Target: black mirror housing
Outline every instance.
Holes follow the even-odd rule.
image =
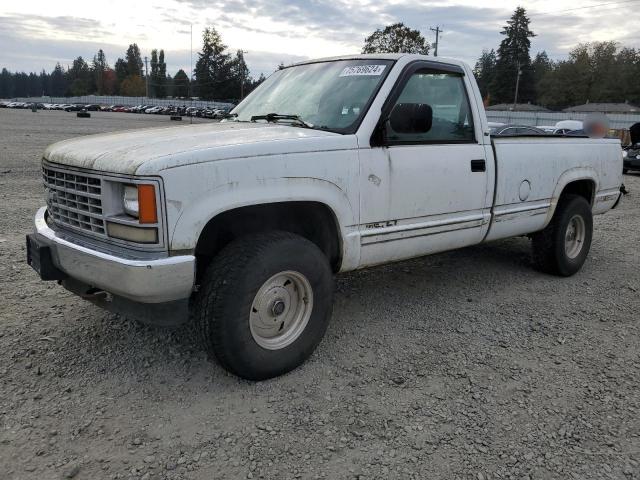
[[[390,115],[389,120],[390,125],[394,132],[404,134],[420,134],[429,132],[432,128],[433,114],[431,106],[427,104],[407,103],[396,104]]]

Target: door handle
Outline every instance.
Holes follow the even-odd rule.
[[[486,170],[486,161],[483,159],[478,159],[474,160],[471,160],[471,171],[474,172],[485,172]]]

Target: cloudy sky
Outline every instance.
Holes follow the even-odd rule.
[[[524,6],[531,16],[532,28],[538,35],[534,40],[532,51],[545,50],[555,59],[563,58],[572,47],[581,42],[613,40],[629,46],[640,47],[640,31],[637,12],[640,8],[640,1],[589,0],[582,2],[563,0],[540,0],[535,2],[458,0],[430,1],[414,0],[106,0],[101,2],[64,0],[22,0],[22,2],[0,2],[0,66],[15,71],[51,70],[59,60],[66,67],[78,54],[90,60],[98,48],[104,48],[111,66],[118,56],[123,56],[128,44],[136,42],[146,56],[152,48],[165,48],[169,74],[181,68],[188,72],[190,64],[190,28],[193,28],[194,63],[200,46],[201,31],[206,26],[216,26],[230,50],[245,49],[246,58],[253,75],[272,72],[280,61],[288,63],[308,58],[359,52],[366,36],[377,28],[399,21],[422,32],[430,42],[434,34],[428,29],[439,24],[444,31],[440,43],[440,55],[460,58],[473,64],[483,49],[496,48],[500,40],[500,28],[518,5]]]

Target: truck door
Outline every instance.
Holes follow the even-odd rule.
[[[478,109],[469,100],[470,83],[461,67],[421,61],[410,64],[400,77],[383,108],[381,121],[372,141],[372,149],[360,149],[361,173],[360,177],[361,193],[360,208],[361,266],[418,256],[480,243],[489,225],[492,199],[489,176],[494,174],[493,163],[486,161]],[[394,132],[387,120],[394,106],[401,103],[428,104],[433,110],[432,128],[427,133],[407,134]]]

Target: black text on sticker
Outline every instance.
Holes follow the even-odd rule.
[[[345,67],[339,77],[358,76],[378,76],[382,74],[386,66],[384,65],[362,65],[358,66]]]

